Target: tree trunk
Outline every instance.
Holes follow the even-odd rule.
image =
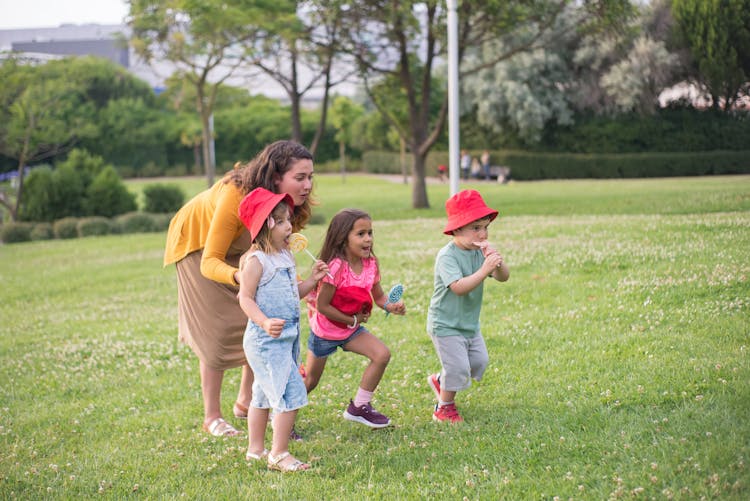
[[[425,169],[427,155],[414,151],[412,152],[413,158],[413,173],[412,208],[428,208],[430,207],[427,195]]]
[[[193,171],[197,174],[201,172],[202,168],[201,153],[201,145],[202,144],[198,143],[193,145],[194,167]]]
[[[344,141],[339,141],[340,166],[341,173],[342,177],[342,182],[345,182],[346,178],[346,155],[345,151],[346,147]]]
[[[212,161],[210,148],[211,146],[211,139],[210,116],[202,105],[200,112],[201,113],[202,131],[202,146],[203,160],[208,188],[210,188],[214,183],[215,168]]]
[[[403,184],[408,184],[408,175],[406,163],[406,143],[404,139],[400,137],[400,157],[401,169],[403,177]]]

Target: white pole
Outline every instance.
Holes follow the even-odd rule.
[[[459,191],[460,164],[459,107],[458,36],[457,0],[446,0],[447,5],[448,51],[448,93],[449,147],[449,172],[450,192],[451,196]]]

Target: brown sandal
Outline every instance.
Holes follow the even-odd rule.
[[[283,460],[291,456],[288,450],[275,457],[268,453],[268,467],[270,470],[274,470],[282,472],[289,472],[304,471],[309,469],[311,465],[303,462],[293,457],[292,456],[292,461],[287,464],[282,464]]]
[[[233,409],[234,416],[237,418],[242,419],[247,419],[248,415],[248,407],[244,405],[239,402],[235,402]]]

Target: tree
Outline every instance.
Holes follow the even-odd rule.
[[[446,11],[442,1],[404,1],[368,0],[344,5],[341,16],[345,19],[347,50],[357,60],[366,88],[370,89],[373,79],[389,75],[397,78],[405,93],[408,124],[407,128],[396,128],[413,155],[412,177],[413,181],[412,204],[414,208],[429,208],[426,189],[426,157],[442,132],[447,116],[447,92],[438,114],[431,117],[430,106],[434,90],[434,72],[442,69],[438,63],[446,58]],[[507,50],[475,67],[461,66],[461,74],[466,75],[492,66],[516,53],[535,48],[557,17],[572,0],[503,1],[465,0],[459,4],[458,55],[460,61],[469,48],[482,46],[486,41],[494,39],[515,40],[516,44],[506,44]],[[628,11],[628,0],[594,0],[584,3],[597,12],[590,17],[610,22]],[[371,97],[382,113],[384,109],[370,91]]]
[[[341,24],[337,2],[323,1],[299,1],[298,6],[298,13],[267,39],[255,58],[254,65],[280,85],[286,93],[290,103],[291,113],[291,139],[303,144],[303,137],[301,111],[303,97],[318,88],[322,89],[320,116],[317,127],[309,148],[314,155],[325,131],[330,90],[347,78],[347,74],[337,75],[334,69],[335,61],[344,57],[339,49]]]
[[[635,112],[642,114],[654,113],[658,106],[658,97],[665,87],[675,82],[678,57],[667,50],[664,40],[665,32],[653,20],[662,12],[654,6],[644,10],[628,24],[607,32],[577,30],[587,12],[579,6],[570,4],[540,41],[541,47],[518,53],[492,67],[482,69],[463,80],[466,110],[475,112],[478,122],[496,132],[519,137],[524,147],[539,142],[545,127],[552,125],[572,125],[576,112],[606,113]],[[470,49],[467,59],[469,65],[480,66],[508,50],[503,41],[490,41],[478,49]]]
[[[352,126],[356,121],[364,112],[363,108],[355,103],[347,97],[343,96],[338,96],[333,101],[331,108],[331,121],[336,130],[336,139],[339,144],[339,151],[342,179],[345,177],[346,167],[346,143],[351,141],[352,137]]]
[[[138,54],[148,61],[169,61],[177,67],[177,74],[194,87],[196,95],[196,108],[201,118],[203,161],[209,186],[213,184],[215,169],[211,151],[212,135],[211,119],[219,86],[239,71],[270,32],[274,31],[277,22],[281,22],[295,12],[295,2],[288,0],[205,0],[198,2],[191,0],[131,0],[128,23],[132,30],[131,43]]]
[[[672,0],[672,10],[678,24],[678,32],[689,48],[695,64],[695,80],[710,98],[713,107],[730,110],[738,99],[750,95],[750,0]]]
[[[97,132],[94,117],[93,104],[85,99],[82,86],[68,75],[55,75],[60,66],[50,63],[38,67],[21,70],[16,78],[9,79],[11,84],[3,92],[2,102],[9,107],[3,109],[0,148],[0,153],[17,160],[17,185],[14,193],[0,193],[0,204],[7,208],[13,221],[17,220],[20,207],[23,201],[24,175],[27,165],[52,157],[69,149],[83,138],[95,136]],[[3,73],[18,67],[16,61],[8,60],[3,65]]]

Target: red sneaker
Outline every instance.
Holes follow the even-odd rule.
[[[434,412],[432,417],[434,421],[456,423],[463,422],[463,419],[460,415],[454,403],[441,406],[436,406],[436,410]]]
[[[439,377],[439,373],[428,375],[427,381],[429,385],[435,394],[436,398],[440,401],[440,395],[441,389]]]

